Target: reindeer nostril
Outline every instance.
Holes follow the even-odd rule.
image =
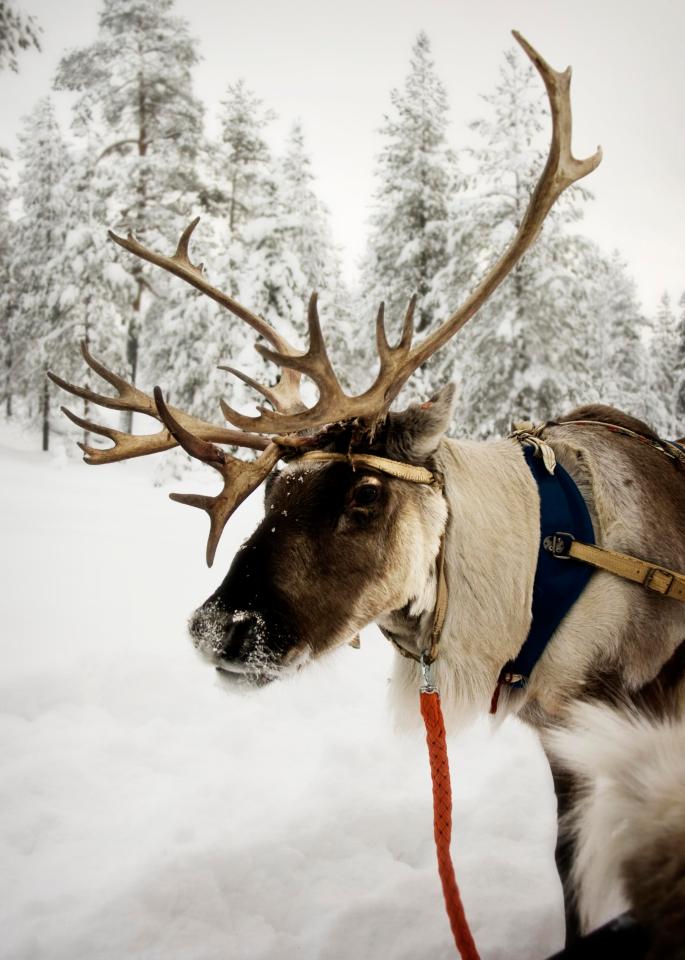
[[[215,601],[212,601],[204,604],[191,615],[188,624],[188,629],[195,648],[209,648],[220,653],[227,625],[230,621],[230,617],[226,609]]]
[[[232,620],[225,633],[220,654],[223,659],[241,661],[246,660],[254,645],[253,622],[251,618],[241,618]]]

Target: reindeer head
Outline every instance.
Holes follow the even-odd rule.
[[[436,593],[435,559],[446,522],[447,509],[432,459],[451,417],[453,388],[450,384],[430,405],[415,406],[401,414],[390,414],[375,438],[362,452],[350,453],[350,430],[342,430],[321,449],[288,459],[283,469],[266,482],[264,519],[238,552],[223,583],[191,618],[190,633],[197,648],[224,672],[259,681],[318,656],[353,637],[365,625],[396,609],[406,608],[415,618],[432,614]],[[397,463],[403,476],[392,475]]]
[[[398,345],[388,344],[382,303],[375,322],[379,369],[375,382],[359,396],[346,396],[330,362],[318,318],[316,293],[311,296],[308,313],[309,347],[304,353],[292,346],[265,321],[207,282],[200,267],[190,261],[188,247],[197,219],[183,232],[173,257],[160,256],[129,237],[109,236],[130,252],[184,279],[255,329],[270,345],[255,348],[283,371],[275,387],[263,386],[233,368],[225,368],[263,395],[272,409],[261,407],[256,417],[245,416],[222,402],[223,415],[237,430],[214,426],[167,405],[158,386],[151,397],[98,363],[82,344],[85,361],[118,391],[116,397],[97,394],[49,374],[60,387],[94,404],[143,413],[160,421],[162,429],[154,435],[136,436],[96,424],[64,411],[78,426],[111,439],[115,445],[105,450],[82,445],[87,463],[105,463],[169,449],[178,444],[223,476],[223,490],[215,497],[173,494],[171,499],[204,509],[211,518],[206,560],[211,567],[221,533],[233,509],[267,478],[264,520],[236,556],[223,583],[191,618],[190,629],[196,647],[225,672],[260,681],[350,639],[366,624],[403,608],[422,633],[435,602],[438,556],[448,513],[436,476],[436,452],[450,418],[453,389],[449,387],[430,403],[392,414],[389,408],[412,373],[457,333],[507,276],[535,239],[549,210],[564,189],[592,171],[601,160],[601,151],[580,162],[571,155],[570,69],[557,74],[519,34],[513,33],[542,76],[550,99],[553,127],[549,157],[513,241],[461,307],[418,345],[412,346],[415,299],[410,300]],[[301,376],[308,376],[319,390],[316,403],[308,408],[300,395]],[[221,445],[242,446],[262,451],[254,462],[232,457]],[[279,474],[272,473],[280,459],[285,464]]]

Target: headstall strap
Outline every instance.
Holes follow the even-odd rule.
[[[315,450],[306,453],[299,457],[297,461],[322,462],[334,461],[347,462],[354,469],[358,466],[366,466],[380,471],[396,478],[424,485],[429,485],[440,483],[438,475],[423,467],[371,454],[357,453],[340,453]]]

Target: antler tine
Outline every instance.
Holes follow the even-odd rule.
[[[210,528],[206,552],[207,566],[212,566],[220,537],[230,516],[249,494],[260,485],[276,464],[280,456],[280,447],[275,443],[270,443],[256,461],[250,462],[237,459],[210,442],[206,442],[184,428],[174,416],[164,400],[161,389],[157,385],[153,391],[155,401],[161,420],[175,439],[190,455],[207,463],[216,469],[224,478],[223,490],[215,497],[193,494],[169,494],[172,500],[202,509],[209,514]]]
[[[92,356],[85,341],[81,341],[80,346],[82,355],[87,364],[103,379],[117,389],[118,397],[112,397],[94,392],[88,388],[75,385],[70,383],[51,371],[46,372],[49,379],[62,389],[95,404],[117,410],[133,410],[156,418],[156,411],[152,398],[106,367]]]
[[[396,346],[392,348],[388,342],[384,321],[384,303],[380,305],[376,321],[376,335],[377,347],[380,360],[380,367],[379,378],[390,379],[398,368],[399,363],[405,359],[410,350],[414,329],[413,320],[417,298],[414,294],[409,301],[403,322],[400,338]]]
[[[411,347],[414,331],[414,317],[417,300],[417,296],[415,293],[410,299],[405,316],[400,342],[397,348],[408,351]]]
[[[293,390],[291,385],[283,377],[275,387],[269,387],[261,384],[243,372],[233,367],[220,365],[218,369],[225,371],[236,377],[266,398],[277,411],[284,413],[295,413],[306,408],[301,399],[299,389]],[[224,400],[220,401],[222,410],[225,405]]]
[[[375,326],[376,332],[376,343],[379,356],[382,357],[390,351],[390,345],[388,341],[384,320],[385,306],[384,300],[380,302],[376,318],[376,322]]]
[[[176,446],[176,441],[165,431],[150,435],[131,435],[79,416],[62,405],[61,412],[76,425],[85,431],[106,437],[114,443],[113,447],[104,449],[90,446],[82,442],[76,442],[84,454],[84,460],[88,465],[116,462],[170,449]]]
[[[299,431],[311,426],[318,426],[334,421],[337,417],[331,418],[331,411],[345,410],[349,399],[343,392],[328,355],[318,315],[317,295],[314,291],[309,299],[308,316],[309,346],[306,353],[294,356],[276,352],[258,344],[256,349],[265,359],[286,368],[290,368],[311,378],[319,390],[319,398],[314,406],[294,414],[266,410],[260,406],[257,418],[244,415],[222,401],[222,409],[227,420],[242,429],[251,428],[259,432]]]

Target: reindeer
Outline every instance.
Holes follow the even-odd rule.
[[[224,486],[215,497],[172,493],[172,499],[207,511],[210,521],[206,560],[211,567],[222,530],[235,507],[266,479],[265,518],[236,555],[221,585],[189,619],[194,646],[230,681],[264,684],[355,638],[361,628],[374,621],[397,648],[392,694],[398,710],[414,710],[421,662],[431,664],[452,727],[493,709],[493,692],[497,691],[496,720],[513,713],[540,732],[554,775],[561,825],[556,855],[566,894],[569,940],[606,919],[604,883],[616,879],[636,916],[653,930],[653,957],[682,956],[685,939],[683,872],[685,862],[684,763],[673,769],[684,742],[685,607],[672,598],[661,567],[685,567],[685,487],[679,454],[637,419],[606,406],[584,406],[539,427],[526,426],[511,437],[482,443],[446,438],[454,406],[454,386],[448,385],[429,401],[397,412],[390,409],[405,382],[473,316],[529,249],[559,194],[598,167],[602,150],[580,161],[571,154],[570,69],[556,73],[518,33],[514,34],[547,86],[553,126],[548,158],[514,240],[463,304],[420,343],[412,345],[414,298],[409,302],[399,342],[388,343],[382,304],[375,319],[379,369],[373,385],[356,397],[344,394],[330,361],[318,317],[316,293],[308,303],[308,350],[298,350],[270,325],[211,284],[188,254],[195,221],[183,232],[173,257],[160,256],[133,239],[109,235],[126,250],[185,280],[252,327],[266,343],[255,349],[282,370],[276,386],[263,386],[237,370],[226,368],[269,401],[252,417],[221,403],[229,428],[203,421],[167,404],[158,386],[152,397],[96,361],[83,345],[84,361],[118,392],[105,396],[50,375],[57,385],[94,405],[144,414],[162,423],[159,432],[140,437],[63,412],[79,427],[113,441],[107,449],[81,444],[87,464],[108,463],[180,447],[221,474]],[[542,553],[540,461],[552,470],[564,471],[582,501],[600,548],[649,559],[651,590],[601,569],[589,576],[527,676],[510,671],[531,630],[536,574]],[[643,825],[611,853],[599,852],[598,829],[624,829],[597,784],[601,772],[611,780],[614,800],[622,817],[632,789],[633,820]],[[300,393],[302,375],[314,381],[319,399],[308,407]],[[257,450],[257,459],[242,461],[225,450],[226,445]],[[637,795],[633,776],[653,794],[651,807]]]

